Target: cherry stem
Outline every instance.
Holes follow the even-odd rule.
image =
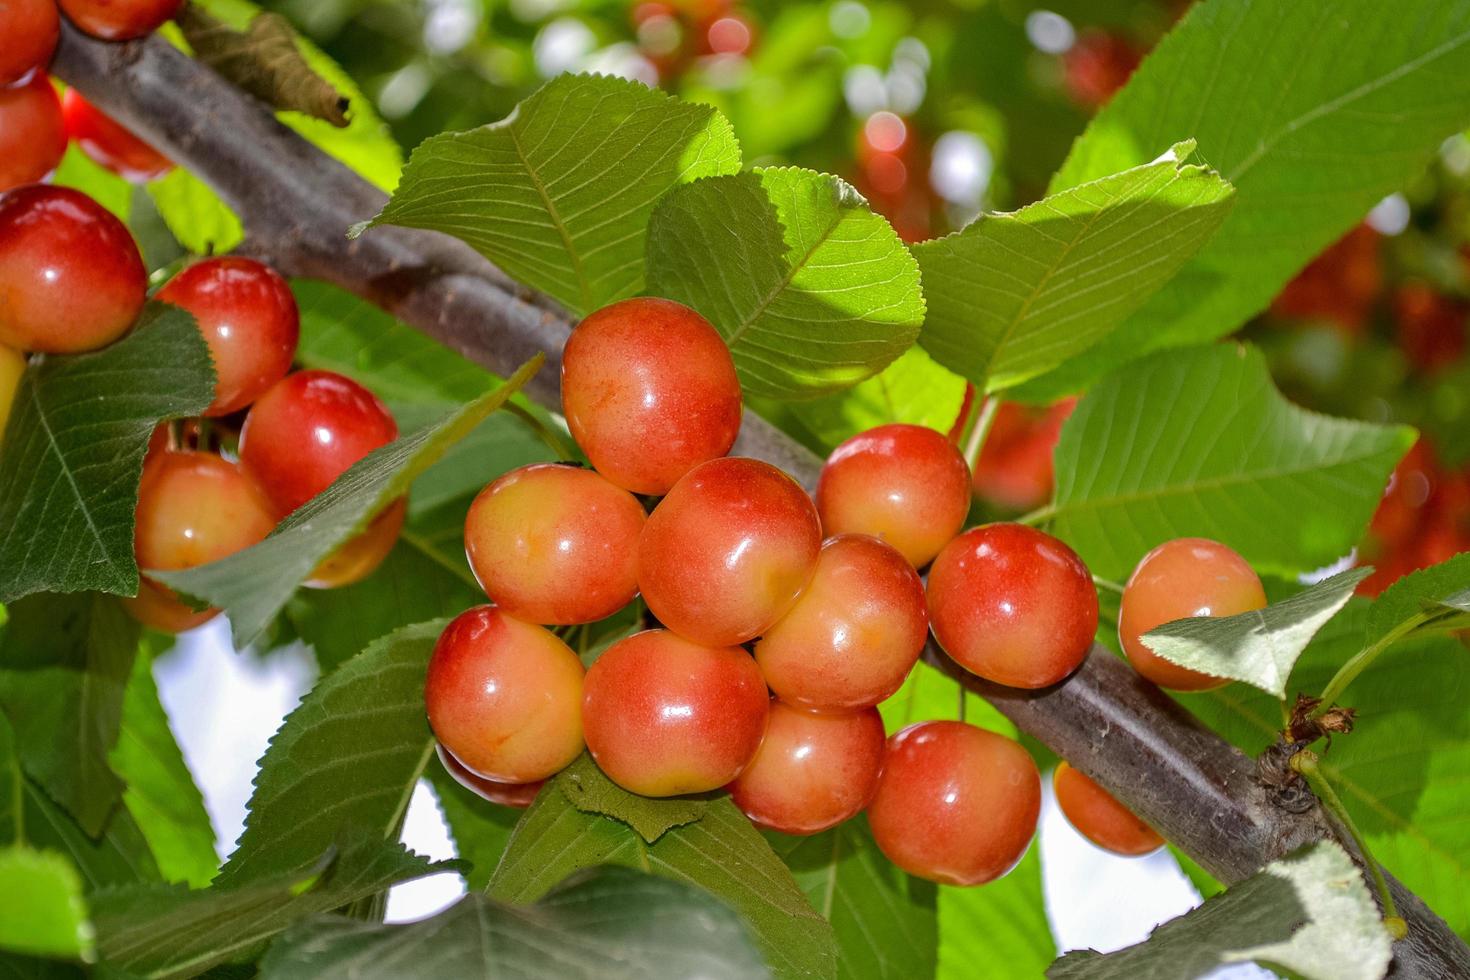
[[[1381,638],[1352,657],[1341,666],[1323,691],[1320,702],[1308,715],[1309,720],[1319,718],[1336,704],[1349,684],[1374,662],[1378,656],[1398,641],[1421,629],[1431,629],[1460,617],[1459,611],[1451,609],[1440,613],[1420,612],[1407,619]]]
[[[577,459],[577,454],[561,436],[532,412],[512,400],[505,403],[504,408],[529,426],[533,431],[560,461],[573,461]]]
[[[1036,526],[1047,522],[1053,518],[1057,512],[1056,504],[1048,504],[1027,513],[1015,519],[1015,523],[1031,526]]]
[[[1095,587],[1121,595],[1123,594],[1125,590],[1123,585],[1092,573],[1091,577]]]
[[[957,683],[956,687],[958,694],[958,710],[957,714],[958,720],[962,723],[966,722],[967,718],[967,691],[964,685]]]
[[[1000,399],[993,396],[987,396],[984,400],[967,439],[964,457],[972,473],[977,465],[986,440],[993,426],[1000,403]]]

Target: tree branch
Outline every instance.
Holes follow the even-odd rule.
[[[279,124],[265,107],[158,38],[113,45],[82,36],[67,26],[52,71],[114,118],[205,181],[243,218],[248,248],[289,276],[322,279],[366,298],[436,340],[502,376],[536,352],[545,351],[549,364],[527,392],[545,405],[558,406],[559,352],[573,324],[559,305],[515,283],[472,249],[445,235],[383,226],[349,242],[345,229],[377,213],[386,196]],[[1303,843],[1335,835],[1318,810],[1293,815],[1273,805],[1255,780],[1252,762],[1101,648],[1067,682],[1039,693],[1008,689],[976,679],[931,646],[926,659],[990,701],[1017,724],[1099,782],[1217,877],[1234,883]],[[1395,946],[1394,977],[1470,977],[1470,950],[1435,914],[1397,882],[1392,883],[1410,934]],[[749,411],[735,452],[772,461],[813,486],[821,461]]]

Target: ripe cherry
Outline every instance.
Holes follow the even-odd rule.
[[[0,36],[6,40],[0,47],[0,87],[11,85],[24,77],[34,69],[43,69],[49,62],[59,38],[59,19],[55,0],[8,0],[0,6]]]
[[[214,416],[229,414],[249,405],[288,373],[299,339],[299,312],[287,282],[267,266],[250,259],[226,257],[203,260],[179,272],[159,292],[157,299],[181,307],[194,316],[209,346],[217,377],[215,398],[204,414]]]
[[[815,497],[825,534],[864,533],[880,538],[901,552],[916,568],[928,563],[962,527],[970,506],[970,475],[964,459],[952,443],[941,432],[917,425],[889,424],[860,433],[837,447],[822,470]]]
[[[127,180],[141,183],[162,177],[173,168],[172,162],[88,102],[75,88],[67,90],[61,101],[66,133],[93,161]]]
[[[648,519],[639,545],[638,576],[641,592],[651,611],[665,626],[687,638],[711,647],[745,643],[771,627],[791,606],[814,572],[821,543],[820,522],[808,496],[792,478],[765,462],[742,458],[721,458],[695,466],[660,502]]]
[[[1034,833],[1040,809],[1041,790],[1038,770],[1026,750],[1009,738],[957,721],[932,721],[909,726],[889,739],[885,761],[868,815],[875,842],[892,862],[910,874],[949,885],[979,885],[1003,876],[1021,859]]]
[[[1061,760],[1054,773],[1053,784],[1058,806],[1075,829],[1099,847],[1126,856],[1144,855],[1158,849],[1164,842],[1158,834],[1088,776]]]
[[[571,433],[596,469],[617,485],[639,494],[664,494],[695,465],[727,454],[734,442],[741,422],[741,392],[730,351],[717,331],[695,311],[669,300],[637,297],[612,304],[589,315],[574,330],[564,349],[561,381],[563,408]]]
[[[587,673],[582,712],[588,750],[609,778],[631,792],[660,797],[714,790],[727,784],[743,770],[759,748],[766,725],[769,698],[761,674],[751,657],[738,646],[703,647],[665,630],[648,630],[617,642],[600,656]]]
[[[135,39],[151,33],[174,16],[182,5],[183,0],[57,0],[63,12],[83,32],[103,40],[116,41]]]
[[[5,430],[21,379],[26,367],[26,359],[21,353],[0,344],[0,442],[3,442]]]
[[[583,746],[581,712],[584,672],[581,662],[567,645],[545,628],[516,620],[489,604],[470,609],[450,622],[436,643],[428,665],[425,699],[429,722],[439,742],[474,774],[501,783],[527,783],[547,778],[579,756]]]
[[[900,553],[877,539],[863,535],[841,535],[824,542],[813,578],[790,611],[762,635],[755,648],[756,659],[771,689],[783,700],[810,708],[849,709],[874,706],[898,690],[920,654],[928,636],[924,589],[918,574]]]
[[[546,781],[541,780],[525,783],[504,783],[486,779],[471,771],[441,744],[436,743],[436,753],[445,770],[461,785],[489,802],[510,807],[523,809],[530,806]]]
[[[0,343],[20,350],[53,353],[74,353],[102,347],[121,336],[135,320],[145,300],[146,274],[138,249],[123,223],[82,192],[63,187],[28,185],[0,195]]]
[[[935,637],[946,652],[967,670],[989,680],[1012,687],[1039,688],[1060,682],[1082,663],[1094,639],[1100,610],[1089,570],[1072,549],[1051,535],[1019,524],[997,523],[970,529],[947,545],[930,570],[927,587],[929,614]]]
[[[66,140],[60,103],[48,77],[44,72],[36,72],[30,79],[0,90],[0,192],[39,181],[56,168],[65,152]]]
[[[854,816],[867,805],[875,791],[885,749],[884,725],[876,708],[850,712],[815,712],[772,701],[765,737],[751,762],[729,786],[732,799],[757,825],[786,834],[805,835],[819,833]]]
[[[1261,608],[1268,604],[1260,579],[1242,557],[1223,544],[1204,538],[1180,538],[1163,543],[1147,554],[1138,564],[1124,590],[1119,615],[1119,639],[1125,653],[1138,674],[1165,688],[1181,691],[1204,691],[1228,684],[1228,680],[1178,666],[1151,652],[1140,636],[1166,622],[1188,617],[1229,616]]]
[[[637,591],[637,549],[646,514],[636,498],[591,470],[556,464],[534,464],[511,471],[487,486],[473,501],[465,522],[465,545],[470,564],[485,593],[505,611],[526,621],[558,625],[590,622],[605,618],[631,601]]]
[[[341,545],[320,562],[303,584],[310,588],[331,589],[353,584],[365,578],[378,568],[396,544],[407,514],[407,498],[398,498],[378,513],[364,529]]]

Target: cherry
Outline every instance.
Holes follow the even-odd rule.
[[[868,814],[875,843],[892,862],[912,875],[951,885],[979,885],[1003,876],[1021,859],[1035,831],[1041,800],[1040,776],[1029,754],[1015,740],[956,721],[929,721],[909,726],[889,739],[885,761]]]
[[[784,700],[811,708],[848,709],[874,706],[894,693],[902,685],[929,636],[923,582],[900,553],[877,539],[863,535],[841,535],[824,542],[813,577],[792,608],[757,643],[754,654],[770,688]]]
[[[589,315],[576,327],[564,350],[561,382],[563,407],[570,432],[596,469],[618,486],[639,494],[663,494],[697,464],[726,455],[735,441],[741,419],[741,391],[730,352],[720,334],[698,313],[680,304],[657,298],[635,298],[612,304]]]
[[[255,484],[237,465],[211,453],[195,451],[166,451],[150,454],[145,460],[137,503],[134,547],[138,565],[145,573],[190,568],[216,561],[258,543],[274,529],[275,521],[268,501]],[[194,627],[216,616],[219,610],[194,611],[169,590],[145,577],[136,598],[123,600],[128,611],[142,623],[169,633]]]
[[[947,545],[930,570],[927,589],[929,613],[935,637],[946,652],[967,670],[989,680],[1012,687],[1039,688],[1060,682],[1082,663],[1094,639],[1100,608],[1088,568],[1069,546],[1048,534],[1016,523],[998,523],[970,529]]]
[[[820,524],[810,499],[792,478],[767,463],[747,458],[722,458],[700,464],[683,477],[649,516],[639,543],[638,583],[650,610],[665,626],[687,638],[711,647],[747,642],[773,625],[789,609],[814,572],[821,544]]]
[[[816,500],[825,534],[859,533],[873,535],[892,545],[917,568],[929,562],[962,527],[970,506],[970,474],[962,456],[941,432],[917,425],[889,424],[860,433],[839,445],[826,462],[817,485]]]
[[[55,0],[8,0],[0,6],[0,36],[6,40],[0,48],[0,87],[8,86],[20,80],[34,69],[43,68],[50,60],[59,38],[59,20]]]
[[[102,347],[119,337],[135,321],[145,299],[146,274],[139,252],[129,232],[117,218],[79,190],[41,185],[28,185],[0,195],[0,343],[20,350],[70,354]]]
[[[41,180],[58,166],[66,149],[66,139],[59,99],[45,72],[37,72],[28,80],[0,90],[0,192]]]
[[[5,346],[0,346],[0,443],[3,443],[5,430],[21,379],[26,367],[26,359],[21,353]]]
[[[560,625],[590,622],[605,618],[631,601],[637,591],[637,545],[646,517],[639,500],[590,470],[560,464],[534,464],[511,471],[487,486],[473,501],[465,522],[465,549],[475,576],[489,597],[509,613],[527,621]]]
[[[436,753],[445,770],[461,785],[489,802],[505,806],[524,809],[531,805],[544,784],[544,779],[525,783],[504,783],[486,779],[471,771],[441,744],[436,742]]]
[[[1119,615],[1119,639],[1124,651],[1137,673],[1163,687],[1180,691],[1205,691],[1225,685],[1230,681],[1173,664],[1149,650],[1140,636],[1161,624],[1183,618],[1207,616],[1229,616],[1264,607],[1267,603],[1260,579],[1242,557],[1223,544],[1203,538],[1179,538],[1161,544],[1141,559],[1124,590]]]
[[[378,568],[395,546],[405,521],[407,510],[407,498],[398,498],[377,514],[366,528],[341,545],[318,564],[304,584],[309,588],[330,589],[353,584],[365,578]]]
[[[1144,855],[1158,849],[1164,842],[1158,834],[1084,773],[1061,761],[1054,772],[1053,785],[1059,807],[1075,829],[1099,847],[1126,856]]]
[[[617,642],[599,657],[587,673],[582,712],[588,750],[607,776],[629,791],[649,796],[665,796],[710,791],[726,785],[745,768],[761,744],[768,713],[768,694],[759,670],[747,652],[735,646],[703,647],[665,630],[648,630]]]
[[[141,183],[162,177],[173,168],[172,162],[88,102],[75,88],[67,90],[61,101],[66,133],[93,161],[129,181]]]
[[[765,737],[751,762],[728,787],[733,800],[755,824],[783,833],[803,836],[818,833],[851,818],[867,805],[875,791],[886,745],[882,717],[872,708],[854,712],[815,712],[772,701]]]
[[[135,39],[149,34],[175,16],[184,0],[57,0],[63,12],[83,32],[103,40],[116,41]]]
[[[158,294],[157,299],[181,307],[194,316],[209,346],[217,376],[215,398],[204,414],[214,416],[229,414],[248,406],[288,373],[299,339],[299,312],[287,282],[267,266],[250,259],[226,257],[203,260],[176,274]]]
[[[575,653],[548,629],[516,620],[490,604],[470,609],[449,623],[435,645],[427,670],[425,700],[430,725],[442,746],[477,776],[503,783],[529,783],[549,777],[577,758],[583,747],[581,710],[584,670]]]

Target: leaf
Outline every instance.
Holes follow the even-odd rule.
[[[74,866],[58,854],[16,847],[0,848],[0,950],[33,955],[71,959],[92,958],[93,936],[81,890],[81,881]]]
[[[1007,875],[980,888],[941,887],[939,898],[939,929],[941,934],[938,980],[1011,980],[1015,977],[1040,976],[1057,952],[1047,919],[1038,846],[1032,845],[1020,862]]]
[[[580,811],[609,817],[631,826],[647,843],[652,844],[671,828],[692,823],[704,817],[708,804],[708,799],[697,797],[652,798],[631,793],[618,786],[605,776],[588,755],[584,753],[561,773],[554,783],[570,803]]]
[[[463,872],[470,892],[485,890],[522,811],[515,808],[493,804],[461,785],[438,764],[430,761],[424,776],[431,784],[442,815],[454,841],[457,855],[467,866]]]
[[[1235,190],[1207,166],[1183,164],[1194,152],[1193,142],[1178,144],[1159,160],[1067,189],[1012,213],[984,215],[959,232],[912,247],[921,268],[928,311],[920,341],[937,361],[988,391],[1003,390],[1041,374],[1101,341],[1165,283],[1208,241],[1230,212]]]
[[[1156,349],[1196,343],[1225,335],[1263,308],[1307,261],[1339,238],[1381,199],[1419,177],[1445,138],[1470,126],[1470,76],[1460,70],[1470,46],[1470,10],[1455,0],[1417,0],[1390,6],[1371,0],[1309,0],[1285,5],[1267,0],[1211,0],[1194,6],[1090,124],[1052,184],[1053,193],[1149,161],[1175,139],[1196,138],[1200,155],[1239,190],[1236,205],[1222,227],[1181,272],[1104,342],[1026,389],[1027,396],[1042,401],[1077,390],[1117,366]]]
[[[190,252],[199,255],[213,255],[226,253],[237,247],[245,237],[242,222],[207,184],[188,170],[176,167],[164,176],[147,184],[145,189],[169,231],[180,244]]]
[[[287,517],[265,541],[219,561],[193,569],[157,574],[157,578],[180,592],[224,609],[230,616],[236,648],[243,648],[263,631],[286,604],[294,590],[328,554],[368,524],[388,503],[406,494],[414,479],[500,406],[534,374],[544,360],[541,354],[520,368],[506,383],[450,414],[436,425],[424,427],[376,450],[353,465],[328,488]]]
[[[263,980],[394,980],[409,973],[454,977],[509,977],[551,980],[640,980],[647,977],[696,977],[711,980],[756,980],[767,975],[737,916],[708,893],[680,883],[618,867],[598,867],[568,878],[529,909],[510,908],[473,893],[434,917],[408,925],[365,923],[340,916],[322,917],[295,928],[274,945],[260,967]]]
[[[1404,629],[1413,629],[1412,621],[1420,621],[1434,615],[1452,612],[1470,612],[1470,552],[1459,554],[1444,562],[1413,572],[1398,579],[1378,596],[1370,610],[1364,645],[1374,644]]]
[[[1048,970],[1050,980],[1110,980],[1146,976],[1159,980],[1193,980],[1221,965],[1252,961],[1312,980],[1378,980],[1388,971],[1391,941],[1360,871],[1338,844],[1324,840],[1267,865],[1260,872],[1181,917],[1158,927],[1146,942],[1106,955],[1090,951],[1069,952]]]
[[[636,294],[643,288],[644,236],[655,202],[672,187],[705,176],[737,172],[741,154],[728,122],[713,108],[680,101],[634,82],[595,75],[568,75],[554,79],[520,103],[506,119],[468,132],[443,134],[424,141],[411,156],[398,191],[379,215],[354,232],[382,223],[442,231],[464,240],[519,281],[547,293],[582,315],[610,302]]]
[[[1371,573],[1372,568],[1355,568],[1332,576],[1285,599],[1260,609],[1225,617],[1193,617],[1168,622],[1144,634],[1142,640],[1149,649],[1170,662],[1215,676],[1241,680],[1283,699],[1294,664],[1319,630],[1348,603],[1356,586]]]
[[[1052,519],[1054,533],[1074,547],[1096,575],[1124,580],[1145,553],[1164,540],[1201,535],[1228,544],[1260,570],[1294,575],[1334,562],[1359,539],[1393,467],[1414,440],[1413,430],[1326,417],[1292,406],[1275,389],[1260,351],[1229,344],[1157,354],[1105,380],[1083,398],[1063,427],[1055,453],[1056,487],[1053,505],[1035,516]]]
[[[18,387],[6,439],[0,443],[0,556],[0,602],[8,603],[35,592],[102,591],[122,595],[135,595],[139,580],[133,549],[134,515],[143,457],[150,434],[160,420],[198,414],[213,397],[214,373],[207,347],[190,314],[166,304],[148,304],[130,335],[97,352],[63,357],[45,357],[27,370]]]
[[[751,172],[696,181],[667,195],[654,211],[648,230],[648,291],[690,305],[712,322],[729,343],[744,390],[753,395],[783,399],[809,398],[843,389],[878,373],[913,344],[925,315],[918,265],[885,219],[874,213],[852,187],[836,177],[796,168],[759,168]]]

